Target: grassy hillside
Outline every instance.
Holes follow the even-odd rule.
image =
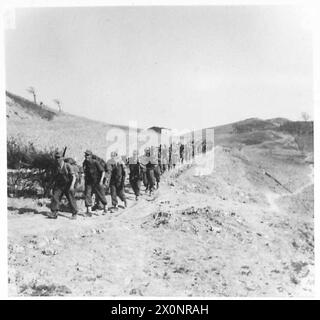
[[[53,120],[57,113],[57,112],[45,106],[41,106],[30,101],[22,97],[18,96],[6,91],[7,103],[7,119],[21,119],[23,120],[28,119],[37,118],[45,120]]]
[[[273,148],[277,147],[296,150],[307,153],[313,152],[313,121],[292,121],[282,118],[277,118],[265,120],[254,118],[249,119],[222,126],[215,127],[215,144],[231,147],[235,146],[240,147],[247,145],[259,145],[264,148]]]
[[[99,156],[105,158],[108,145],[107,140],[107,133],[119,133],[125,140],[128,136],[129,128],[125,126],[114,125],[93,120],[64,113],[56,113],[48,108],[43,108],[25,99],[12,94],[6,91],[7,97],[7,134],[8,138],[13,137],[24,144],[33,143],[34,147],[41,150],[46,149],[62,149],[67,145],[67,156],[73,157],[80,161],[83,159],[83,154],[86,149],[89,149]]]

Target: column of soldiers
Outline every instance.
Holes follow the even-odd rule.
[[[185,144],[179,143],[171,143],[168,148],[165,144],[158,147],[152,147],[144,149],[144,155],[140,156],[137,151],[134,151],[131,157],[124,162],[117,152],[112,152],[110,158],[107,162],[93,154],[90,150],[85,151],[84,155],[85,157],[80,172],[84,177],[84,198],[86,209],[86,215],[91,217],[93,212],[98,209],[102,209],[102,215],[108,212],[106,194],[108,189],[110,193],[112,205],[109,211],[113,212],[118,210],[118,198],[124,203],[124,208],[127,207],[127,200],[125,192],[126,166],[129,170],[129,182],[134,193],[137,202],[141,194],[141,186],[144,185],[146,191],[149,195],[153,195],[155,190],[159,188],[160,176],[167,171],[175,168],[177,164],[190,161],[194,157],[195,151],[193,142]],[[68,199],[72,212],[72,219],[77,219],[78,209],[75,197],[75,190],[79,181],[75,167],[65,159],[61,153],[57,152],[55,155],[56,163],[54,174],[54,181],[52,194],[51,211],[52,213],[50,217],[55,219],[58,217],[58,213],[63,195]],[[95,197],[95,204],[92,200],[93,194]]]

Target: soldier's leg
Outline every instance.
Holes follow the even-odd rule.
[[[105,191],[104,187],[99,184],[98,184],[94,186],[94,190],[97,198],[99,202],[101,202],[104,206],[107,205],[107,199],[106,201]]]
[[[94,193],[95,195],[95,202],[92,208],[92,211],[98,210],[102,209],[101,204],[101,202],[98,195],[96,194],[98,193]],[[105,190],[104,193],[105,195]]]
[[[130,180],[129,178],[130,185],[135,195],[137,195],[136,193],[137,189],[136,191],[136,185],[135,180],[136,179],[132,178]]]
[[[135,184],[136,186],[136,196],[139,197],[140,195],[142,181],[139,179],[137,179]]]
[[[148,182],[147,173],[145,172],[143,172],[143,183],[146,188],[147,191],[148,189]]]
[[[117,207],[118,203],[117,197],[117,193],[116,186],[113,184],[111,184],[110,187],[110,191],[111,195],[112,205],[113,207]]]
[[[138,198],[140,195],[141,184],[141,180],[139,179],[133,179],[129,181],[131,182],[130,183],[136,197],[136,200],[138,200]]]
[[[159,188],[160,178],[160,168],[158,165],[154,170],[155,178],[157,186],[157,190]]]
[[[78,211],[78,209],[75,197],[75,192],[69,190],[69,185],[68,188],[65,192],[67,198],[72,211],[72,216],[75,217],[77,215]]]
[[[136,195],[135,193],[136,197],[136,199],[137,201],[140,195],[141,185],[142,182],[139,178],[136,182]]]
[[[85,205],[87,208],[87,212],[89,216],[91,215],[92,199],[92,185],[90,184],[86,184],[85,187]]]
[[[117,195],[120,199],[120,200],[124,202],[125,207],[127,207],[127,203],[126,196],[124,191],[124,187],[122,186],[120,187],[115,188],[117,189]]]
[[[60,199],[63,194],[64,190],[60,187],[55,187],[53,191],[53,192],[50,209],[53,214],[52,218],[57,218],[57,213],[59,209],[60,205]]]
[[[147,172],[148,180],[149,190],[151,194],[154,190],[155,181],[154,170],[148,170]]]

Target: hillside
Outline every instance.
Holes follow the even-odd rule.
[[[313,122],[311,121],[306,122],[302,121],[292,121],[282,118],[263,120],[255,118],[249,119],[229,124],[215,127],[215,144],[230,147],[236,147],[241,148],[248,145],[259,145],[262,147],[272,149],[285,148],[299,151],[308,156],[313,153]]]
[[[18,96],[6,91],[6,106],[7,104],[6,112],[6,116],[8,120],[29,120],[36,119],[49,120],[47,121],[53,120],[55,116],[57,116],[57,112],[45,106],[41,106],[30,101],[22,97]]]
[[[22,198],[9,193],[8,202],[8,283],[10,296],[103,296],[220,297],[305,297],[314,295],[314,188],[313,165],[313,122],[295,122],[280,118],[265,120],[253,118],[215,128],[215,148],[207,154],[162,175],[160,186],[153,199],[144,192],[137,203],[129,183],[125,188],[129,208],[120,208],[118,212],[104,214],[98,210],[91,218],[86,216],[83,195],[80,189],[77,193],[79,210],[78,220],[70,220],[71,215],[65,198],[57,220],[48,219],[50,212],[50,199],[25,194]],[[89,148],[103,157],[106,149],[106,132],[111,128],[120,127],[66,114],[56,114],[50,119],[28,103],[8,96],[7,105],[7,124],[8,136],[19,136],[22,141],[30,141],[40,148],[68,146],[68,155],[82,159],[84,150]],[[111,200],[108,194],[107,200],[110,207]]]
[[[62,148],[68,145],[68,155],[78,159],[82,159],[84,149],[93,149],[97,155],[104,157],[107,148],[106,135],[112,129],[120,129],[122,134],[128,135],[129,128],[125,126],[114,125],[88,119],[64,113],[58,113],[48,108],[39,106],[28,100],[6,92],[7,98],[7,131],[8,137],[12,136],[17,137],[25,143],[32,141],[36,147],[41,149],[48,148]],[[228,147],[241,147],[247,145],[257,145],[262,144],[269,147],[275,147],[285,145],[287,148],[304,152],[307,156],[313,153],[313,122],[292,121],[282,118],[276,118],[267,120],[263,120],[256,118],[252,118],[233,123],[214,127],[215,138],[215,145],[220,145]],[[156,132],[152,130],[153,134]]]
[[[131,188],[127,185],[126,192],[130,208],[105,215],[99,212],[91,218],[85,217],[83,200],[77,200],[82,212],[76,221],[71,221],[67,206],[56,220],[47,219],[49,199],[8,198],[8,209],[9,294],[15,296],[49,295],[76,296],[159,296],[163,297],[190,296],[225,297],[266,296],[293,297],[312,296],[314,288],[313,183],[312,168],[301,161],[297,153],[287,152],[286,157],[275,155],[271,156],[267,150],[248,145],[240,151],[235,148],[228,149],[220,147],[215,147],[215,170],[205,177],[195,175],[198,163],[180,168],[162,177],[162,182],[153,201],[144,193],[139,202],[135,202]],[[265,169],[280,181],[285,189],[264,173]]]
[[[129,130],[128,126],[114,125],[68,114],[55,112],[48,108],[43,108],[26,99],[19,97],[6,91],[7,99],[7,137],[15,137],[23,143],[33,142],[34,146],[41,150],[46,149],[48,150],[57,148],[61,150],[66,146],[68,147],[67,152],[68,156],[81,160],[83,157],[83,152],[87,149],[91,149],[99,156],[105,158],[107,147],[107,133],[111,130],[119,130],[120,134],[128,135]]]

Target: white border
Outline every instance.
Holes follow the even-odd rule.
[[[319,169],[318,165],[319,161],[319,125],[320,111],[319,107],[320,101],[320,96],[319,92],[320,84],[320,65],[319,61],[320,53],[320,47],[319,36],[320,24],[319,5],[316,1],[298,0],[258,1],[251,0],[243,1],[239,0],[227,1],[222,0],[210,1],[199,0],[195,1],[188,0],[180,1],[132,1],[122,0],[116,1],[90,0],[80,0],[76,1],[72,0],[32,0],[14,0],[10,1],[6,0],[1,2],[0,7],[1,11],[0,22],[1,31],[0,40],[0,70],[5,70],[3,14],[6,9],[17,7],[70,7],[93,6],[128,6],[175,5],[253,5],[309,5],[314,7],[316,14],[316,21],[314,24],[314,129],[314,144],[315,148],[314,152],[315,166],[315,195],[319,195]],[[25,299],[38,300],[54,300],[61,299],[61,297],[8,297],[7,274],[7,225],[6,166],[6,122],[5,111],[5,74],[1,71],[0,84],[1,113],[0,124],[0,137],[1,141],[0,148],[0,175],[1,179],[0,190],[1,203],[0,226],[0,298],[4,299],[27,300]],[[270,300],[268,299],[282,300],[288,298],[270,297],[257,297],[253,298],[233,297],[143,297],[120,297],[68,297],[62,298],[68,300],[112,300],[116,301],[120,299],[131,301],[132,300],[159,300],[172,299],[173,301],[178,299],[185,300],[201,300],[205,301],[210,300]],[[315,270],[316,282],[315,295],[314,299],[320,299],[320,284],[319,280],[320,274],[320,258],[318,253],[320,236],[320,223],[318,214],[319,210],[319,203],[315,196]],[[310,298],[297,298],[293,297],[292,300],[302,300]]]

